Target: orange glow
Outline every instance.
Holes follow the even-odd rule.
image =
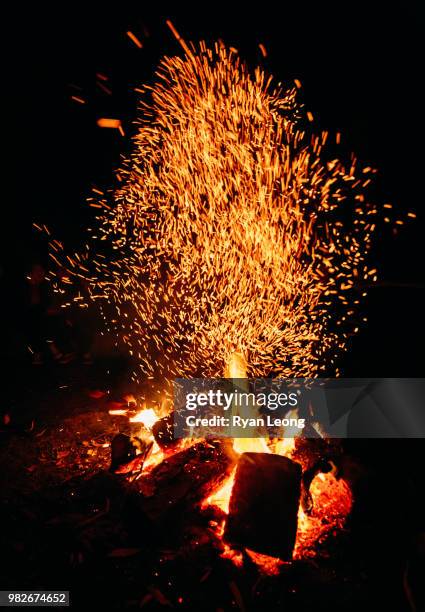
[[[155,441],[153,441],[152,449],[148,457],[145,461],[143,467],[143,472],[147,472],[157,465],[161,463],[164,458],[164,453]]]
[[[244,549],[248,555],[259,567],[262,573],[266,575],[274,576],[279,575],[281,568],[285,563],[280,559],[259,553],[256,552],[249,549]]]
[[[240,551],[236,551],[226,544],[224,544],[224,549],[221,555],[222,558],[227,559],[232,561],[236,567],[242,568],[244,563],[243,557],[243,553]]]
[[[117,119],[107,118],[100,118],[97,120],[97,124],[99,127],[106,128],[119,129],[121,126],[121,120]]]
[[[298,518],[298,529],[294,555],[295,559],[315,556],[317,552],[317,545],[326,538],[337,531],[342,529],[352,508],[353,500],[350,488],[344,480],[337,480],[331,472],[326,474],[318,474],[313,481],[310,490],[312,496],[314,509],[312,516],[307,516],[300,507]]]
[[[137,401],[134,395],[132,394],[127,394],[123,396],[124,401],[128,403],[126,404],[132,404],[137,405]]]
[[[231,493],[233,487],[236,471],[236,466],[232,472],[230,476],[226,480],[214,493],[204,500],[202,507],[207,507],[205,506],[211,505],[219,507],[222,511],[228,514],[229,510],[229,505]]]

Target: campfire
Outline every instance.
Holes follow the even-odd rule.
[[[163,23],[165,5],[140,3],[108,9],[71,6],[63,19],[50,7],[20,12],[11,23],[5,89],[11,108],[6,114],[6,159],[13,166],[4,181],[7,236],[0,268],[6,311],[0,434],[2,554],[1,592],[28,593],[65,589],[71,609],[203,612],[352,612],[364,609],[409,612],[425,609],[425,554],[423,442],[423,381],[420,377],[422,281],[420,277],[421,217],[414,223],[419,180],[417,82],[415,20],[410,6],[394,11],[373,7],[282,4],[281,16],[273,6],[190,9],[175,4],[172,22]],[[208,38],[207,42],[184,41],[179,31]],[[274,406],[277,388],[289,402]],[[244,405],[240,396],[255,396]]]
[[[160,524],[175,512],[180,512],[189,506],[192,510],[208,517],[209,531],[219,541],[222,557],[230,560],[238,567],[243,567],[246,554],[266,574],[277,575],[283,562],[315,557],[330,538],[334,538],[344,529],[352,504],[352,495],[348,484],[338,477],[337,463],[341,453],[340,441],[296,437],[269,439],[254,437],[222,441],[191,439],[178,439],[174,438],[173,413],[164,414],[169,405],[168,401],[155,408],[144,407],[140,410],[135,396],[127,396],[128,408],[110,409],[109,415],[128,418],[133,428],[132,436],[117,434],[111,442],[111,470],[135,485],[142,498],[141,508],[153,522]],[[276,521],[274,517],[278,517],[280,528],[276,534]],[[237,367],[233,374],[242,375]]]
[[[329,538],[336,537],[344,527],[352,505],[352,496],[348,483],[338,478],[336,465],[341,453],[339,441],[294,437],[270,440],[256,437],[219,441],[174,438],[173,413],[162,416],[152,408],[137,409],[137,400],[131,396],[126,398],[130,408],[109,410],[113,416],[127,417],[132,424],[140,424],[140,431],[135,431],[132,438],[119,434],[112,440],[112,470],[135,484],[143,499],[140,506],[150,519],[161,524],[169,514],[188,506],[209,517],[209,529],[219,542],[223,558],[231,559],[236,566],[243,567],[246,554],[266,574],[278,574],[282,563],[293,560],[315,557]],[[229,373],[241,378],[241,360],[236,356],[229,365]],[[276,531],[276,518],[280,527]]]
[[[141,390],[148,379],[155,388],[152,397],[166,397],[162,402],[130,397],[126,406],[110,409],[110,416],[129,420],[133,434],[117,433],[111,443],[111,471],[137,492],[141,514],[160,526],[177,513],[202,516],[222,556],[242,567],[248,559],[266,573],[278,573],[284,563],[314,557],[343,530],[353,502],[349,485],[339,477],[340,443],[325,436],[266,438],[256,437],[228,440],[174,439],[170,384],[174,377],[307,377],[313,379],[328,371],[338,375],[335,359],[358,329],[359,306],[366,284],[376,280],[376,270],[365,261],[376,222],[377,207],[368,201],[365,192],[374,171],[369,167],[359,168],[354,157],[345,165],[335,156],[339,135],[324,153],[331,138],[327,132],[310,135],[312,116],[297,100],[299,83],[284,89],[258,68],[252,76],[233,48],[187,45],[169,23],[186,56],[162,60],[154,86],[141,89],[141,114],[131,153],[117,173],[118,186],[111,195],[97,191],[89,203],[99,212],[96,229],[91,229],[85,252],[65,257],[60,242],[51,241],[51,257],[60,267],[60,275],[52,273],[53,286],[72,301],[100,308],[108,334],[114,333],[136,363],[132,380]]]

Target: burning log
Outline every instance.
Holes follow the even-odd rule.
[[[219,486],[230,474],[235,462],[235,456],[231,445],[228,441],[218,442],[210,442],[202,441],[167,458],[149,472],[136,481],[139,493],[142,493],[140,504],[141,509],[153,521],[160,522],[173,511],[182,507],[197,504]]]
[[[291,559],[297,531],[297,518],[301,488],[301,466],[284,456],[262,453],[243,453],[239,459],[230,501],[229,514],[223,538],[231,544],[252,549],[257,552],[280,558],[284,560]]]

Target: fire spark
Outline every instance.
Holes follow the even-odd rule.
[[[232,354],[245,356],[248,376],[314,377],[334,362],[335,355],[345,348],[347,336],[357,330],[353,315],[359,301],[358,288],[376,274],[364,262],[375,226],[376,207],[367,202],[364,191],[370,180],[371,168],[357,169],[354,157],[347,166],[323,152],[329,133],[308,136],[308,116],[296,99],[297,87],[272,88],[272,80],[258,67],[252,75],[234,52],[217,43],[212,50],[203,45],[190,48],[185,42],[186,56],[163,59],[157,72],[157,83],[145,88],[132,153],[118,172],[122,186],[113,193],[113,201],[98,195],[90,203],[102,210],[86,252],[64,261],[70,277],[84,277],[91,299],[102,304],[108,330],[117,332],[139,364],[136,381],[145,376],[222,376]],[[55,243],[53,256],[56,260],[61,246]]]

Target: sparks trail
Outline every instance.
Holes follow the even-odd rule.
[[[222,376],[231,355],[237,352],[247,357],[249,375],[317,376],[343,347],[354,326],[352,314],[359,299],[355,287],[374,274],[365,263],[377,210],[362,195],[373,171],[369,167],[359,172],[353,159],[347,168],[339,160],[325,158],[326,131],[313,137],[307,135],[308,117],[296,100],[297,86],[284,90],[272,88],[271,81],[259,67],[251,75],[234,52],[218,44],[210,50],[203,44],[187,47],[186,56],[163,59],[157,72],[157,81],[141,101],[138,131],[133,140],[133,152],[119,171],[121,185],[111,200],[99,197],[91,203],[102,208],[99,224],[85,255],[67,259],[69,273],[87,278],[91,299],[109,304],[114,312],[107,315],[107,328],[114,328],[138,359],[143,374]],[[113,257],[104,257],[103,240],[112,246]]]

